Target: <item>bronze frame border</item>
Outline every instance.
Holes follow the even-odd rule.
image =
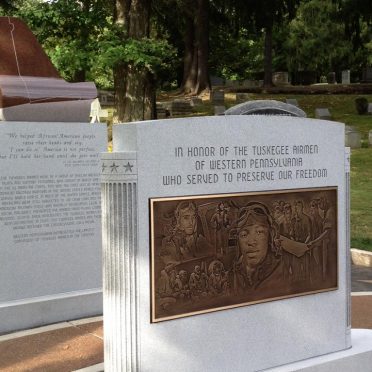
[[[339,289],[339,231],[338,204],[338,186],[329,186],[327,187],[321,187],[293,189],[260,191],[213,194],[166,197],[149,198],[149,205],[150,211],[149,215],[150,219],[150,300],[150,322],[155,323],[209,313],[230,309],[259,304],[283,299],[287,299],[326,292],[334,291]],[[315,291],[303,292],[297,294],[274,297],[267,299],[246,302],[233,305],[216,307],[217,308],[195,311],[182,314],[159,318],[155,318],[155,290],[154,285],[155,281],[154,252],[155,249],[154,244],[155,239],[154,232],[154,203],[161,201],[208,199],[226,197],[274,194],[295,193],[306,192],[308,191],[336,191],[336,198],[335,215],[337,223],[336,238],[337,244],[336,259],[337,263],[336,268],[336,274],[337,286]]]

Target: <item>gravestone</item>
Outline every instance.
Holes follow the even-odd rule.
[[[371,83],[372,81],[372,67],[367,67],[362,70],[362,82],[365,83]]]
[[[214,115],[224,115],[224,114],[226,110],[225,106],[214,106]]]
[[[172,116],[180,116],[189,115],[193,112],[193,108],[191,106],[190,101],[182,99],[175,99],[173,102],[172,100],[171,109]]]
[[[343,364],[347,358],[343,351],[350,347],[350,260],[347,254],[347,236],[348,194],[343,124],[294,117],[260,116],[226,116],[197,118],[120,125],[114,126],[113,153],[103,155],[104,170],[102,174],[105,290],[104,303],[105,371],[132,370],[159,372],[170,368],[174,371],[225,371],[248,372],[277,367],[292,371],[300,371],[287,364],[302,360],[314,365],[312,358],[338,351],[334,359]],[[301,235],[299,225],[290,240],[286,223],[295,216],[307,232]],[[310,217],[318,225],[325,216],[328,224],[310,230]],[[254,233],[256,237],[255,250],[249,249]],[[109,167],[115,163],[119,173],[112,174]],[[156,136],[157,146],[152,145]]]
[[[329,72],[327,76],[327,83],[330,84],[335,84],[336,82],[336,73],[334,72]]]
[[[240,81],[236,80],[226,80],[225,86],[227,87],[238,88],[240,85]]]
[[[236,102],[239,103],[245,102],[249,100],[250,100],[250,94],[248,93],[236,93]]]
[[[315,84],[317,81],[317,77],[318,75],[316,71],[299,71],[292,73],[291,80],[293,85],[308,85]]]
[[[278,101],[272,100],[256,100],[242,103],[234,106],[225,111],[225,115],[278,115],[287,116],[306,117],[306,113],[302,110],[295,106]]]
[[[68,320],[102,314],[100,187],[99,179],[101,168],[99,153],[107,149],[107,136],[106,125],[101,124],[61,123],[36,123],[2,122],[0,126],[0,228],[1,235],[0,258],[2,265],[0,272],[0,333],[8,332]]]
[[[315,118],[325,120],[331,120],[331,114],[328,108],[316,108],[315,111]]]
[[[272,75],[272,80],[274,85],[277,86],[282,86],[289,85],[289,77],[288,72],[274,72]]]
[[[350,70],[343,70],[342,73],[342,84],[350,84]]]
[[[345,145],[346,147],[350,147],[352,149],[361,148],[361,133],[353,127],[349,126],[346,126],[345,129]]]
[[[245,79],[247,80],[243,80],[242,83],[242,87],[245,88],[251,88],[256,86],[255,81],[253,80]]]
[[[293,105],[297,107],[299,107],[299,105],[297,99],[286,99],[286,103],[289,104]]]
[[[91,103],[97,96],[97,91],[94,83],[85,82],[81,83],[69,83],[63,80],[55,68],[31,31],[21,20],[11,17],[0,17],[0,120],[7,121],[40,121],[63,122],[89,122],[89,115]]]
[[[201,98],[197,97],[193,97],[190,99],[190,103],[191,107],[199,107],[203,105],[203,102]]]
[[[370,130],[368,136],[368,141],[369,147],[372,147],[372,130]]]
[[[222,106],[226,103],[224,102],[225,98],[225,94],[224,91],[214,90],[213,89],[210,93],[210,100],[213,106]]]
[[[114,92],[106,90],[99,90],[98,93],[98,97],[100,102],[102,106],[114,106],[115,104],[115,99]]]
[[[168,106],[167,103],[161,102],[157,102],[156,105],[157,115],[157,119],[164,119],[170,116],[170,111]]]
[[[108,118],[108,110],[102,110],[98,97],[92,102],[91,107],[90,115],[91,119],[91,123],[99,123],[102,121],[99,119],[104,118]]]
[[[372,103],[368,103],[368,109],[367,113],[370,115],[372,115]]]
[[[215,76],[211,76],[210,79],[211,84],[212,88],[214,86],[223,86],[225,84],[225,80],[223,78]]]

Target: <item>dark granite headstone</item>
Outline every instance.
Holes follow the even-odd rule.
[[[211,103],[215,106],[223,106],[224,104],[224,91],[214,90],[210,92],[210,99]]]
[[[215,76],[211,76],[210,78],[211,86],[223,86],[225,84],[225,80],[223,78]]]
[[[198,97],[193,97],[190,99],[190,103],[191,107],[197,107],[202,105],[203,103],[202,99]]]
[[[367,83],[371,83],[372,81],[372,67],[367,67],[362,70],[362,82]]]
[[[282,86],[289,85],[289,76],[288,72],[274,72],[272,75],[272,80],[274,85],[277,86]]]
[[[299,107],[299,105],[297,99],[286,99],[286,103],[289,104],[293,105],[294,106]]]
[[[225,112],[225,115],[278,115],[287,116],[302,117],[306,117],[306,113],[302,110],[295,106],[278,101],[272,100],[258,100],[254,101],[245,102],[230,108]]]
[[[214,106],[214,115],[216,116],[220,115],[224,115],[225,111],[225,106]]]
[[[237,88],[240,87],[241,84],[239,80],[226,80],[225,85],[227,87],[233,88]]]
[[[330,84],[335,84],[336,82],[336,73],[334,72],[329,72],[327,76],[327,82]]]
[[[236,102],[239,103],[245,102],[249,100],[250,100],[250,94],[248,93],[236,93]]]
[[[113,106],[115,103],[115,97],[114,92],[106,90],[99,90],[98,93],[98,97],[100,102],[102,106]]]
[[[170,116],[170,111],[165,103],[161,102],[158,102],[156,103],[157,119],[164,119]]]
[[[315,118],[320,119],[326,120],[330,120],[331,118],[331,114],[328,108],[316,108],[315,111]]]
[[[254,80],[245,79],[247,80],[243,80],[242,85],[243,88],[253,88],[258,86],[258,82]]]
[[[317,72],[313,71],[299,71],[292,74],[291,79],[293,85],[308,85],[315,84],[317,81],[317,76],[318,76]]]
[[[191,114],[193,112],[193,108],[191,106],[190,101],[181,99],[176,99],[172,102],[171,107],[172,116],[183,116]]]

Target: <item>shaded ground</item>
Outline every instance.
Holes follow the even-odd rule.
[[[364,292],[368,291],[372,292],[372,268],[360,266],[352,265],[351,271],[352,273],[352,292]],[[371,305],[369,312],[370,312],[370,316],[372,317],[372,307]]]
[[[96,322],[84,325],[74,326],[28,336],[16,338],[12,340],[0,342],[0,372],[24,372],[28,371],[37,372],[69,372],[103,362],[103,339],[102,322]]]

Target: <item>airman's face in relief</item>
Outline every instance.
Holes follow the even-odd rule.
[[[196,219],[195,212],[189,209],[187,209],[180,212],[179,225],[181,230],[183,230],[187,235],[191,235],[194,233],[196,225]]]
[[[245,226],[240,230],[238,237],[240,250],[245,262],[245,264],[251,267],[255,267],[261,264],[264,260],[266,256],[268,251],[269,239],[269,227],[259,224],[255,224],[251,225]]]

